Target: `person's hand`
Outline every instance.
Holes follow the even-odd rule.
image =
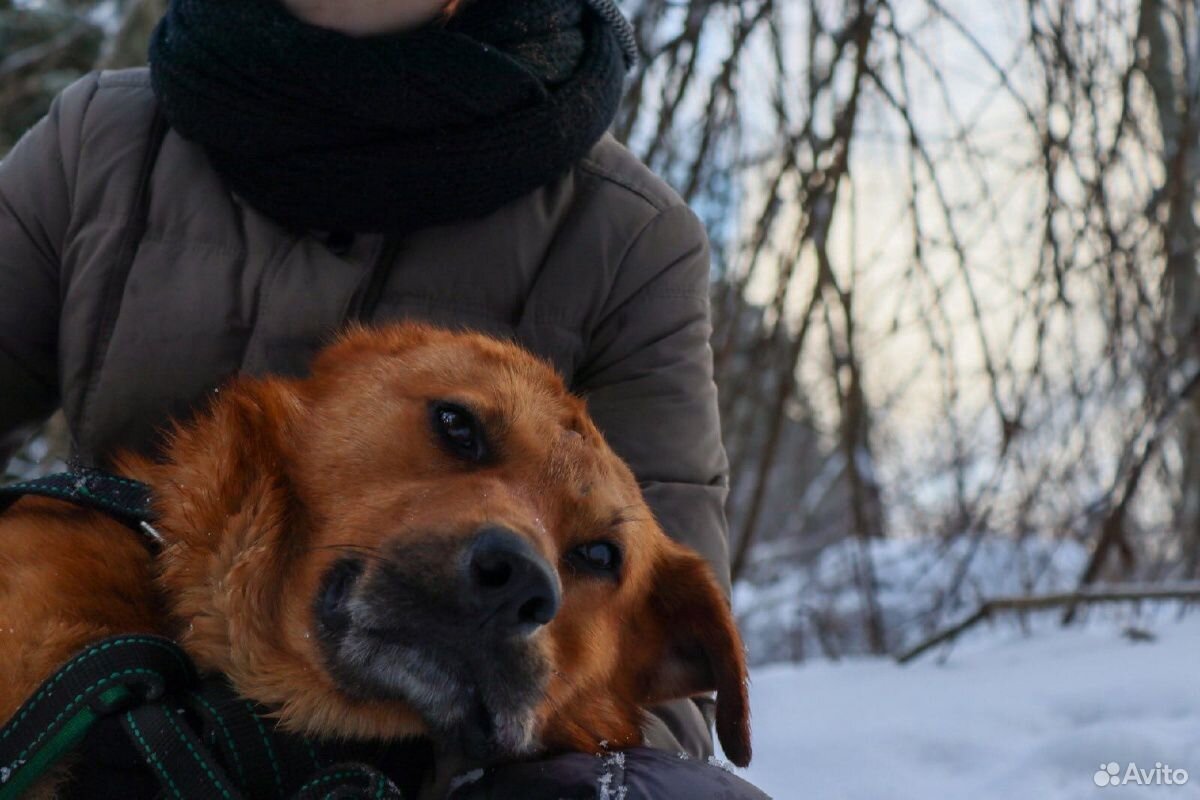
[[[708,763],[653,749],[638,747],[597,756],[574,753],[532,761],[499,766],[461,777],[454,785],[450,800],[594,800],[597,796],[638,800],[770,800],[767,795],[735,775]]]
[[[365,36],[397,32],[417,27],[435,18],[451,4],[451,0],[282,0],[283,5],[294,15],[309,24],[334,30],[353,36]]]

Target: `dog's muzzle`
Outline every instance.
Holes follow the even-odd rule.
[[[437,537],[392,546],[383,558],[343,557],[326,570],[313,607],[326,664],[342,692],[359,699],[403,701],[417,711],[443,746],[456,746],[473,759],[522,754],[534,744],[534,725],[550,670],[538,633],[557,615],[563,596],[557,573],[524,537],[500,527],[486,527],[466,541]]]

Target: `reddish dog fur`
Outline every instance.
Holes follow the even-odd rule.
[[[637,745],[645,706],[717,689],[717,731],[727,756],[742,766],[750,759],[745,663],[742,646],[726,600],[703,559],[666,536],[655,522],[630,471],[609,449],[584,408],[550,367],[514,346],[480,336],[406,324],[375,330],[352,330],[319,356],[306,380],[238,379],[215,396],[209,409],[171,434],[162,462],[123,456],[116,467],[153,488],[165,549],[154,559],[129,530],[103,515],[44,499],[24,499],[0,517],[0,720],[6,720],[45,678],[85,644],[118,633],[153,632],[176,638],[203,671],[226,674],[241,694],[273,708],[286,729],[318,736],[387,739],[440,734],[406,696],[348,691],[323,651],[313,604],[332,565],[348,553],[370,553],[355,592],[369,591],[376,561],[393,557],[435,577],[451,567],[420,562],[419,549],[435,541],[454,549],[487,524],[515,531],[553,569],[563,598],[557,615],[529,637],[521,662],[540,675],[527,715],[519,708],[499,723],[526,727],[504,740],[505,755]],[[497,455],[483,464],[465,463],[446,451],[429,429],[429,404],[444,398],[473,410],[493,441]],[[610,581],[578,572],[566,558],[575,547],[598,539],[613,543],[621,553],[620,574]]]

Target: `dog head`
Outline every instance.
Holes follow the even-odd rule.
[[[551,368],[514,346],[480,336],[410,324],[350,333],[319,355],[307,380],[240,380],[223,390],[209,412],[176,432],[155,479],[166,548],[162,581],[179,624],[181,642],[204,668],[227,673],[241,694],[277,708],[283,725],[310,734],[374,739],[426,735],[477,760],[510,757],[544,749],[592,750],[639,743],[642,709],[660,701],[718,690],[718,734],[729,758],[742,765],[750,759],[744,654],[727,602],[702,558],[667,537],[656,524],[629,469],[610,450],[578,400]]]

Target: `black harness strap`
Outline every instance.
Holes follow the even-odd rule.
[[[246,795],[255,798],[283,798],[296,788],[300,780],[328,765],[307,740],[275,731],[273,722],[264,720],[267,711],[238,696],[226,682],[207,681],[202,691],[191,691],[185,699],[206,732],[206,744],[220,754],[221,761],[236,779]]]
[[[183,717],[183,710],[174,708],[160,702],[134,707],[122,715],[122,724],[134,745],[154,771],[167,796],[173,800],[199,800],[203,798],[218,798],[222,800],[241,800],[242,795]]]
[[[398,787],[385,775],[375,768],[360,763],[349,763],[332,766],[314,776],[302,786],[292,800],[404,800],[404,796]]]
[[[161,538],[153,526],[152,491],[147,485],[92,468],[81,467],[67,472],[0,487],[0,514],[23,496],[32,495],[57,499],[106,513],[125,524],[153,543],[154,548],[161,544]]]
[[[27,700],[0,732],[0,798],[20,793],[61,755],[65,746],[73,746],[97,719],[134,704],[157,701],[176,687],[194,684],[198,677],[189,659],[169,640],[152,636],[123,636],[108,639],[89,647],[62,667]]]

